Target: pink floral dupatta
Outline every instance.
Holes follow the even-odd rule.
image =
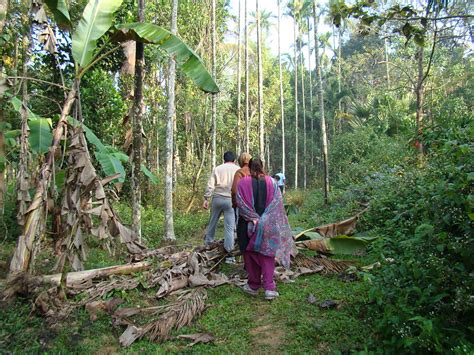
[[[265,211],[260,217],[254,209],[254,203],[252,183],[252,177],[248,176],[243,178],[239,181],[236,201],[239,209],[239,215],[249,222],[248,227],[248,235],[250,240],[246,251],[255,251],[267,256],[274,256],[280,264],[287,268],[290,266],[290,258],[294,245],[292,234],[284,208],[281,193],[275,181],[268,176],[265,176],[267,194]],[[255,226],[252,221],[257,221]]]

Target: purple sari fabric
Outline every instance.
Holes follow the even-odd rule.
[[[248,234],[250,241],[246,251],[255,251],[267,256],[275,257],[280,264],[289,269],[290,261],[290,257],[293,250],[294,243],[291,231],[284,208],[281,192],[275,181],[268,176],[265,177],[267,193],[265,211],[260,217],[254,209],[254,204],[252,182],[252,177],[248,176],[240,180],[237,187],[237,196],[236,200],[239,211],[239,215],[248,221]]]

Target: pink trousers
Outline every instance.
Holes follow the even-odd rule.
[[[264,290],[269,290],[273,291],[277,288],[273,279],[275,267],[275,258],[263,255],[257,252],[245,251],[243,254],[245,268],[248,274],[248,284],[253,290],[257,290],[263,285]]]

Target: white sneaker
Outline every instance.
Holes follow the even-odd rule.
[[[225,263],[228,264],[236,264],[236,262],[235,257],[226,257]]]
[[[279,295],[279,293],[277,291],[265,290],[265,299],[268,300],[272,300],[278,297]]]
[[[255,290],[251,288],[248,284],[245,284],[243,288],[241,289],[245,292],[253,296],[257,296],[258,294],[258,290]]]

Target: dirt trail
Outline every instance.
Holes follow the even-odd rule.
[[[250,333],[253,337],[253,344],[256,353],[283,353],[280,347],[284,342],[284,337],[285,333],[283,329],[284,325],[275,323],[271,318],[271,314],[270,310],[271,306],[271,302],[262,303],[258,308],[255,320],[256,327],[250,330]]]

